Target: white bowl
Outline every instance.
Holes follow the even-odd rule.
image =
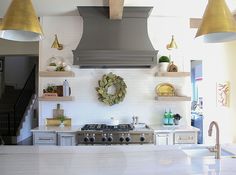
[[[55,71],[57,66],[47,66],[47,71]]]
[[[144,123],[137,123],[139,124],[135,124],[134,127],[135,128],[137,129],[142,128],[146,128],[146,124]]]
[[[119,120],[117,119],[112,118],[108,121],[107,125],[108,125],[112,126],[119,125]]]

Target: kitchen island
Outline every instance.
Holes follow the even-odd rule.
[[[186,155],[178,145],[166,146],[142,145],[120,145],[118,146],[73,146],[69,147],[57,146],[0,146],[0,174],[3,175],[80,175],[163,175],[185,175],[196,174],[200,175],[207,174],[236,175],[236,160],[233,156],[227,157],[223,157],[219,160],[214,159],[214,157],[191,157]],[[236,154],[236,145],[229,145],[225,147]]]

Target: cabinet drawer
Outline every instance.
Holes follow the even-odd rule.
[[[177,144],[195,144],[196,142],[196,138],[197,140],[196,135],[196,133],[192,132],[191,133],[187,132],[183,132],[179,133],[175,133],[174,139],[174,143]]]
[[[56,133],[50,133],[44,132],[42,133],[34,133],[33,135],[33,139],[34,145],[57,145],[57,142]]]

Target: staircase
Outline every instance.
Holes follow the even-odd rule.
[[[35,124],[39,122],[36,121],[35,110],[37,106],[37,95],[35,94],[33,94],[28,105],[23,117],[18,128],[18,129],[15,140],[17,144],[19,144],[24,141],[27,140],[27,143],[25,144],[32,144],[32,143],[31,139],[29,142],[28,137],[29,139],[32,135],[31,129],[36,127]]]
[[[15,89],[14,86],[5,86],[5,90],[0,100],[0,135],[7,135],[10,133],[8,132],[13,133],[14,128],[13,124],[14,106],[17,101],[18,98],[21,92],[21,90],[19,89]],[[8,123],[10,120],[10,128],[8,128]]]
[[[14,89],[14,87],[8,86],[5,87],[5,91],[2,96],[0,100],[0,136],[4,140],[5,144],[16,144],[20,140],[17,136],[21,133],[20,131],[24,125],[22,124],[25,122],[28,115],[28,111],[31,109],[32,111],[32,107],[35,102],[36,97],[35,92],[35,75],[36,67],[35,65],[29,76],[25,84],[23,89],[21,90]]]

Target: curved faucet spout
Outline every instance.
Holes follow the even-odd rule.
[[[216,159],[220,159],[220,153],[221,151],[219,138],[220,136],[218,123],[214,121],[213,120],[210,124],[208,131],[208,135],[211,136],[212,136],[212,129],[214,125],[216,129],[216,142],[215,147],[216,153],[215,157]]]

